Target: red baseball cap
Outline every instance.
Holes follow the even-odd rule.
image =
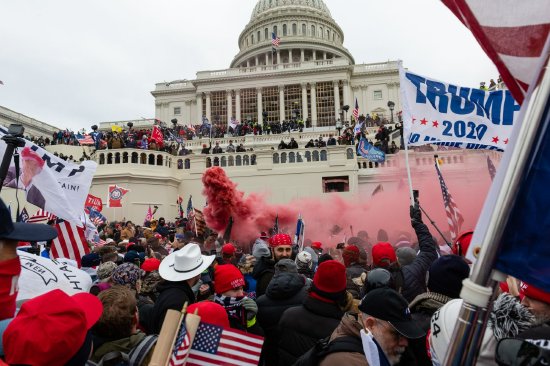
[[[230,328],[230,325],[227,312],[226,312],[225,308],[218,304],[211,301],[203,301],[190,305],[187,309],[187,313],[194,314],[196,310],[198,315],[201,317],[201,322],[221,326],[225,328]]]
[[[156,258],[147,258],[143,263],[140,268],[146,272],[149,272],[154,271],[159,269],[160,263],[161,261]]]
[[[543,290],[533,286],[524,282],[522,282],[520,286],[521,291],[521,295],[549,304],[550,304],[550,293],[543,291]]]
[[[311,248],[318,249],[322,249],[322,243],[317,241],[318,242],[314,242],[311,244]]]
[[[377,267],[382,267],[384,268],[397,261],[396,253],[393,247],[390,243],[386,242],[379,242],[373,246],[372,251],[373,264]]]
[[[291,237],[287,234],[284,234],[280,233],[282,234],[277,234],[273,236],[269,239],[269,243],[270,247],[284,246],[285,245],[290,246],[292,245],[292,241]]]
[[[233,244],[229,243],[228,243],[222,246],[222,254],[228,255],[232,255],[235,254],[236,250],[235,246]]]
[[[70,296],[60,290],[53,290],[25,302],[22,306],[18,314],[10,323],[3,334],[3,343],[6,363],[11,364],[38,365],[64,365],[78,352],[83,345],[88,331],[99,319],[103,310],[103,305],[97,297],[87,293],[80,293]]]
[[[465,257],[469,247],[471,240],[473,236],[473,232],[474,231],[470,230],[464,232],[459,235],[455,241],[454,241],[451,249],[452,249],[453,254]]]

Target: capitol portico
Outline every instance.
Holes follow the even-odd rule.
[[[198,71],[194,80],[176,80],[169,82],[157,83],[154,92],[156,118],[166,121],[176,118],[182,124],[199,123],[204,115],[215,124],[229,123],[233,117],[238,121],[266,122],[301,119],[311,128],[334,126],[337,119],[350,120],[356,97],[361,114],[376,114],[390,118],[390,111],[387,106],[388,101],[394,101],[396,110],[400,110],[398,61],[356,65],[353,56],[344,46],[344,33],[332,17],[327,7],[322,0],[259,0],[253,11],[249,22],[239,36],[239,53],[233,58],[229,69]],[[272,53],[272,32],[280,38],[280,45]],[[346,112],[343,106],[350,106]]]

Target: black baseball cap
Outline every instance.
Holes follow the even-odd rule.
[[[10,212],[1,198],[0,201],[0,239],[14,240],[19,241],[47,241],[55,238],[58,236],[57,232],[53,227],[43,224],[13,223]]]
[[[409,339],[416,339],[425,336],[426,332],[422,330],[418,324],[412,319],[410,310],[406,299],[396,291],[390,288],[377,288],[367,293],[361,301],[358,308],[362,312],[378,319],[386,321],[392,325],[400,334]]]

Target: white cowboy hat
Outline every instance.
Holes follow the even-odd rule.
[[[202,255],[199,245],[195,243],[189,243],[181,249],[167,256],[161,263],[159,269],[159,273],[162,278],[166,280],[175,282],[190,279],[198,275],[208,268],[214,260],[216,256],[208,256]]]

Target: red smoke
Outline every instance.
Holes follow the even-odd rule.
[[[371,242],[376,242],[378,229],[384,229],[389,235],[390,241],[395,244],[402,233],[413,233],[410,225],[409,212],[410,198],[402,156],[397,165],[403,167],[396,176],[384,175],[383,179],[373,179],[374,183],[368,185],[360,184],[356,195],[346,195],[339,193],[325,193],[322,197],[297,199],[285,205],[272,205],[267,203],[264,194],[250,193],[246,197],[242,191],[237,190],[237,185],[229,179],[221,167],[212,167],[203,174],[204,191],[208,204],[204,211],[207,225],[222,235],[231,215],[234,221],[231,238],[244,244],[258,237],[261,231],[266,231],[273,226],[277,213],[279,217],[279,228],[293,235],[298,216],[301,212],[305,225],[305,238],[314,241],[321,241],[326,248],[357,234],[361,230],[367,231]],[[488,174],[484,154],[470,155],[465,153],[465,162],[459,165],[443,164],[441,170],[451,194],[465,219],[463,230],[474,228],[491,182]],[[420,190],[420,204],[449,240],[448,226],[440,187],[433,164],[427,164],[412,171],[413,188]],[[442,240],[427,218],[423,216],[425,222],[434,236],[441,242]],[[384,190],[371,197],[371,193],[379,182]],[[331,237],[331,230],[336,224],[344,230]],[[383,168],[379,168],[378,172],[383,173]]]

